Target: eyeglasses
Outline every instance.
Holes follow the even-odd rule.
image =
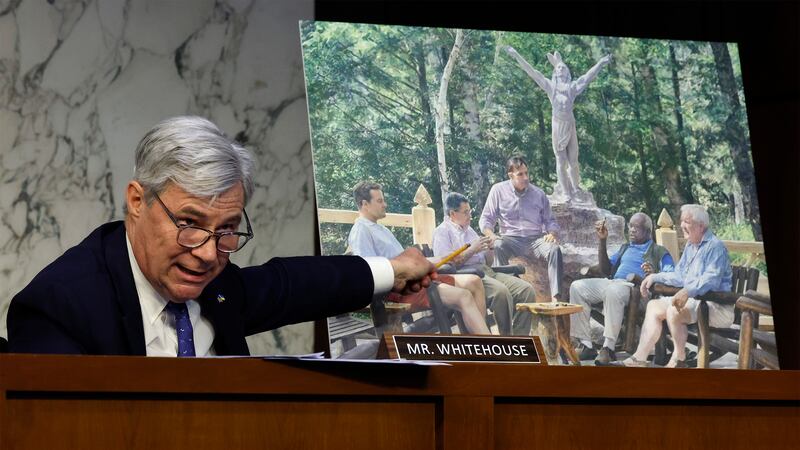
[[[212,236],[216,238],[216,248],[218,252],[229,254],[237,251],[244,247],[245,244],[254,237],[249,218],[244,208],[243,213],[246,221],[247,233],[233,231],[215,232],[202,228],[190,225],[183,224],[179,224],[173,213],[169,210],[157,194],[153,194],[170,219],[178,229],[177,239],[177,243],[183,247],[191,249],[200,247],[206,243]]]

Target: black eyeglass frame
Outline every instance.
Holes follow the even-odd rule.
[[[214,232],[203,228],[191,225],[183,225],[179,224],[173,213],[166,206],[157,194],[153,193],[155,198],[161,206],[164,211],[178,229],[178,233],[176,236],[176,240],[179,245],[185,248],[191,249],[198,248],[204,245],[212,236],[216,238],[215,248],[218,252],[228,254],[234,253],[242,249],[248,242],[254,238],[254,234],[246,211],[243,207],[243,214],[246,221],[247,233],[235,231]],[[193,229],[203,231],[207,233],[206,238],[197,244],[192,246],[180,243],[180,234],[186,229]],[[219,239],[225,236],[229,236],[234,235],[244,237],[245,241],[234,250],[224,250],[219,248]]]

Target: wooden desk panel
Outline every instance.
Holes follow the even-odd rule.
[[[24,448],[139,448],[147,450],[185,448],[290,448],[403,449],[609,448],[765,448],[792,448],[800,439],[800,372],[678,369],[629,369],[623,368],[466,364],[430,367],[351,365],[335,363],[284,363],[247,359],[190,359],[130,357],[97,357],[0,354],[0,450]],[[185,437],[175,434],[171,422],[186,430]]]
[[[795,449],[800,441],[800,410],[799,406],[756,403],[748,405],[668,404],[650,404],[635,402],[576,404],[566,399],[562,404],[537,404],[499,403],[495,405],[495,449],[556,449],[563,450],[601,448],[628,449],[634,450],[663,448],[676,449],[782,449]]]
[[[176,398],[165,400],[114,399],[84,399],[73,397],[68,399],[9,399],[6,404],[7,410],[4,447],[12,449],[161,449],[211,449],[215,450],[267,448],[329,449],[433,449],[435,445],[435,403],[362,402],[339,399],[335,401],[293,401],[222,399],[210,401]]]

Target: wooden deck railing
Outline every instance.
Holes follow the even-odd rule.
[[[419,185],[414,198],[415,205],[410,214],[390,213],[378,222],[386,226],[412,228],[413,244],[423,244],[432,245],[432,235],[436,226],[435,211],[429,206],[432,202],[430,195],[423,185]],[[666,209],[663,209],[658,219],[655,234],[657,243],[667,248],[677,263],[679,259],[686,242],[686,238],[679,238],[673,221]],[[723,240],[724,245],[733,253],[743,253],[749,255],[744,265],[749,267],[758,261],[764,261],[764,243],[757,241],[743,241]],[[358,216],[358,211],[319,208],[318,213],[320,223],[353,224]]]
[[[436,226],[435,219],[435,211],[429,206],[432,202],[430,195],[423,185],[419,185],[414,198],[415,205],[412,209],[411,214],[387,213],[386,217],[377,222],[385,226],[412,228],[413,244],[423,244],[432,245],[432,235]],[[359,212],[355,211],[319,208],[318,211],[319,223],[354,224]]]

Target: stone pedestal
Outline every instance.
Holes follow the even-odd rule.
[[[607,245],[609,256],[615,252],[623,243],[627,242],[624,232],[626,219],[621,216],[615,215],[604,209],[588,206],[583,206],[573,203],[556,203],[551,205],[553,214],[561,229],[558,234],[564,262],[564,277],[561,291],[564,296],[563,301],[568,301],[569,286],[573,280],[579,278],[581,268],[598,264],[597,252],[598,242],[595,226],[596,221],[605,219],[609,234]],[[520,276],[533,285],[538,301],[550,301],[550,292],[547,274],[547,262],[543,259],[538,259],[527,255],[510,259],[510,264],[520,264],[526,266],[526,273]]]
[[[552,205],[560,203],[570,203],[577,206],[596,208],[596,203],[592,193],[583,189],[579,189],[569,196],[565,195],[559,183],[555,183],[552,195],[548,196]]]

